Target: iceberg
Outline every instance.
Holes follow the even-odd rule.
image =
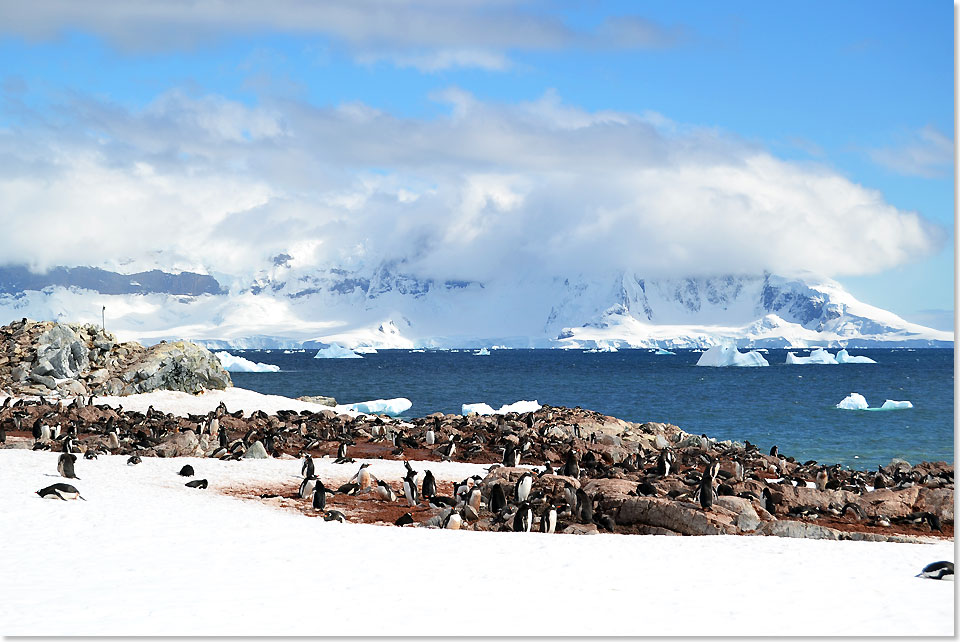
[[[841,349],[836,356],[836,361],[841,364],[848,363],[854,363],[875,364],[877,362],[871,358],[864,356],[850,356],[846,349]]]
[[[521,400],[511,404],[502,405],[498,410],[493,410],[493,408],[485,403],[462,404],[461,414],[465,416],[472,412],[481,415],[517,413],[535,412],[542,407],[536,400],[532,401]]]
[[[831,354],[822,348],[817,348],[811,352],[809,356],[805,357],[799,356],[792,352],[788,352],[785,363],[788,364],[838,364],[838,360]]]
[[[318,351],[314,356],[314,358],[336,358],[345,359],[362,358],[361,356],[353,351],[343,347],[336,343],[332,343],[328,347],[320,349]]]
[[[658,355],[674,355],[677,353],[664,349],[660,348],[656,350],[655,354]]]
[[[214,354],[219,360],[224,369],[230,372],[250,372],[255,373],[280,372],[280,366],[256,362],[251,361],[240,356],[235,356],[225,351],[214,352]]]
[[[485,347],[484,347],[479,350],[480,351],[474,352],[475,356],[488,356],[490,355],[490,351]]]
[[[769,364],[766,360],[760,353],[753,351],[746,353],[740,353],[736,347],[728,345],[718,345],[710,348],[701,355],[696,365],[714,367],[739,366],[743,367],[768,366]]]
[[[381,399],[335,406],[337,412],[353,411],[368,414],[385,414],[391,416],[397,416],[401,414],[412,407],[412,403],[409,399],[403,398],[396,398],[392,399]]]
[[[377,354],[377,349],[373,347],[367,346],[360,346],[354,349],[355,354]]]
[[[869,406],[864,396],[858,393],[852,393],[835,406],[840,409],[855,410],[867,410]]]
[[[855,410],[880,411],[887,411],[913,408],[913,404],[909,401],[886,400],[881,407],[870,407],[864,397],[857,393],[851,393],[835,407],[842,409]]]

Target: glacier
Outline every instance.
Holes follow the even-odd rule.
[[[704,349],[727,343],[742,348],[775,348],[952,347],[954,334],[910,323],[890,312],[860,302],[832,280],[809,276],[788,277],[771,274],[649,279],[630,272],[544,277],[521,273],[484,282],[422,278],[405,272],[403,260],[346,268],[291,267],[292,262],[262,267],[254,277],[191,274],[178,280],[159,274],[152,288],[97,290],[97,279],[65,281],[61,275],[47,283],[39,277],[0,284],[0,320],[7,322],[24,317],[100,324],[100,309],[105,306],[106,328],[123,340],[136,340],[148,345],[163,340],[190,339],[211,349],[324,349],[335,343],[347,349],[478,349],[493,345],[514,348],[556,348],[609,351],[619,348]]]
[[[729,345],[712,346],[701,355],[696,365],[698,366],[715,367],[737,366],[742,367],[755,367],[770,366],[766,360],[759,352],[753,351],[746,353],[740,353],[735,346]]]

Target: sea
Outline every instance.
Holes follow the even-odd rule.
[[[475,350],[384,350],[355,359],[316,359],[316,351],[232,350],[228,352],[252,361],[277,365],[281,371],[265,373],[231,372],[235,386],[283,396],[324,395],[343,403],[404,397],[414,404],[402,417],[421,417],[435,412],[460,413],[463,404],[484,402],[495,408],[524,399],[554,406],[578,406],[634,422],[663,422],[675,424],[687,432],[721,440],[750,441],[766,452],[775,444],[784,456],[866,470],[898,458],[914,464],[924,461],[954,461],[954,351],[950,349],[850,349],[850,354],[872,357],[877,364],[786,365],[786,349],[765,351],[769,367],[697,367],[701,352],[680,349],[673,354],[658,354],[646,349],[621,349],[617,352],[547,349],[495,349],[480,357]],[[877,412],[837,409],[837,404],[853,392],[863,395],[871,407],[880,407],[886,400],[911,401],[913,408]],[[809,351],[793,349],[801,357]]]

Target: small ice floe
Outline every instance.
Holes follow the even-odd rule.
[[[853,356],[848,353],[846,349],[841,349],[835,356],[822,348],[817,348],[811,352],[809,356],[805,357],[799,356],[792,352],[788,352],[785,363],[788,364],[798,365],[807,364],[824,364],[829,365],[853,363],[868,364],[874,364],[877,362],[869,357],[861,356]]]
[[[731,345],[721,345],[712,347],[702,354],[696,365],[699,366],[720,367],[733,366],[745,367],[768,366],[769,364],[766,360],[760,353],[753,351],[746,353],[740,353],[737,348]]]
[[[482,348],[473,354],[476,356],[489,356],[490,352],[486,347],[482,347]]]
[[[280,366],[252,361],[240,356],[236,356],[224,351],[214,352],[214,354],[219,360],[224,369],[230,372],[249,372],[256,373],[277,372],[281,371]]]
[[[408,410],[412,407],[412,403],[409,399],[403,398],[395,398],[391,399],[381,399],[349,404],[338,405],[334,408],[338,412],[352,411],[367,414],[385,414],[391,416],[397,416]]]
[[[677,353],[662,348],[658,348],[655,353],[657,355],[674,355]]]
[[[314,358],[326,358],[330,359],[334,358],[343,359],[348,359],[363,358],[359,354],[336,343],[332,343],[328,347],[320,349],[314,356]]]
[[[536,400],[532,401],[521,400],[510,404],[503,405],[495,411],[492,407],[485,403],[462,404],[461,414],[465,416],[471,413],[475,413],[479,415],[506,414],[511,412],[518,413],[535,412],[542,407]]]
[[[864,396],[857,393],[852,393],[835,406],[840,409],[854,410],[885,411],[907,409],[913,408],[913,404],[909,401],[886,400],[882,406],[878,407],[869,407],[869,406]]]

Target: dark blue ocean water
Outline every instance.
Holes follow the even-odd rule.
[[[765,450],[775,443],[784,455],[859,468],[887,465],[894,456],[912,462],[954,459],[954,374],[953,349],[910,350],[851,350],[851,354],[871,356],[878,364],[784,365],[786,350],[771,350],[765,355],[771,366],[758,368],[696,368],[700,353],[679,350],[676,355],[657,355],[645,350],[623,350],[613,353],[584,353],[578,350],[492,350],[490,357],[451,351],[415,353],[405,350],[386,350],[358,359],[313,359],[314,351],[286,354],[278,350],[230,351],[253,361],[280,365],[280,373],[231,373],[236,386],[284,396],[327,395],[344,404],[379,398],[408,397],[414,404],[406,414],[414,418],[438,411],[460,413],[462,403],[486,402],[494,408],[523,399],[559,406],[579,406],[632,421],[673,422],[687,432],[756,443]],[[888,399],[912,401],[913,409],[882,412],[846,411],[834,407],[852,391],[864,395],[872,408]]]

